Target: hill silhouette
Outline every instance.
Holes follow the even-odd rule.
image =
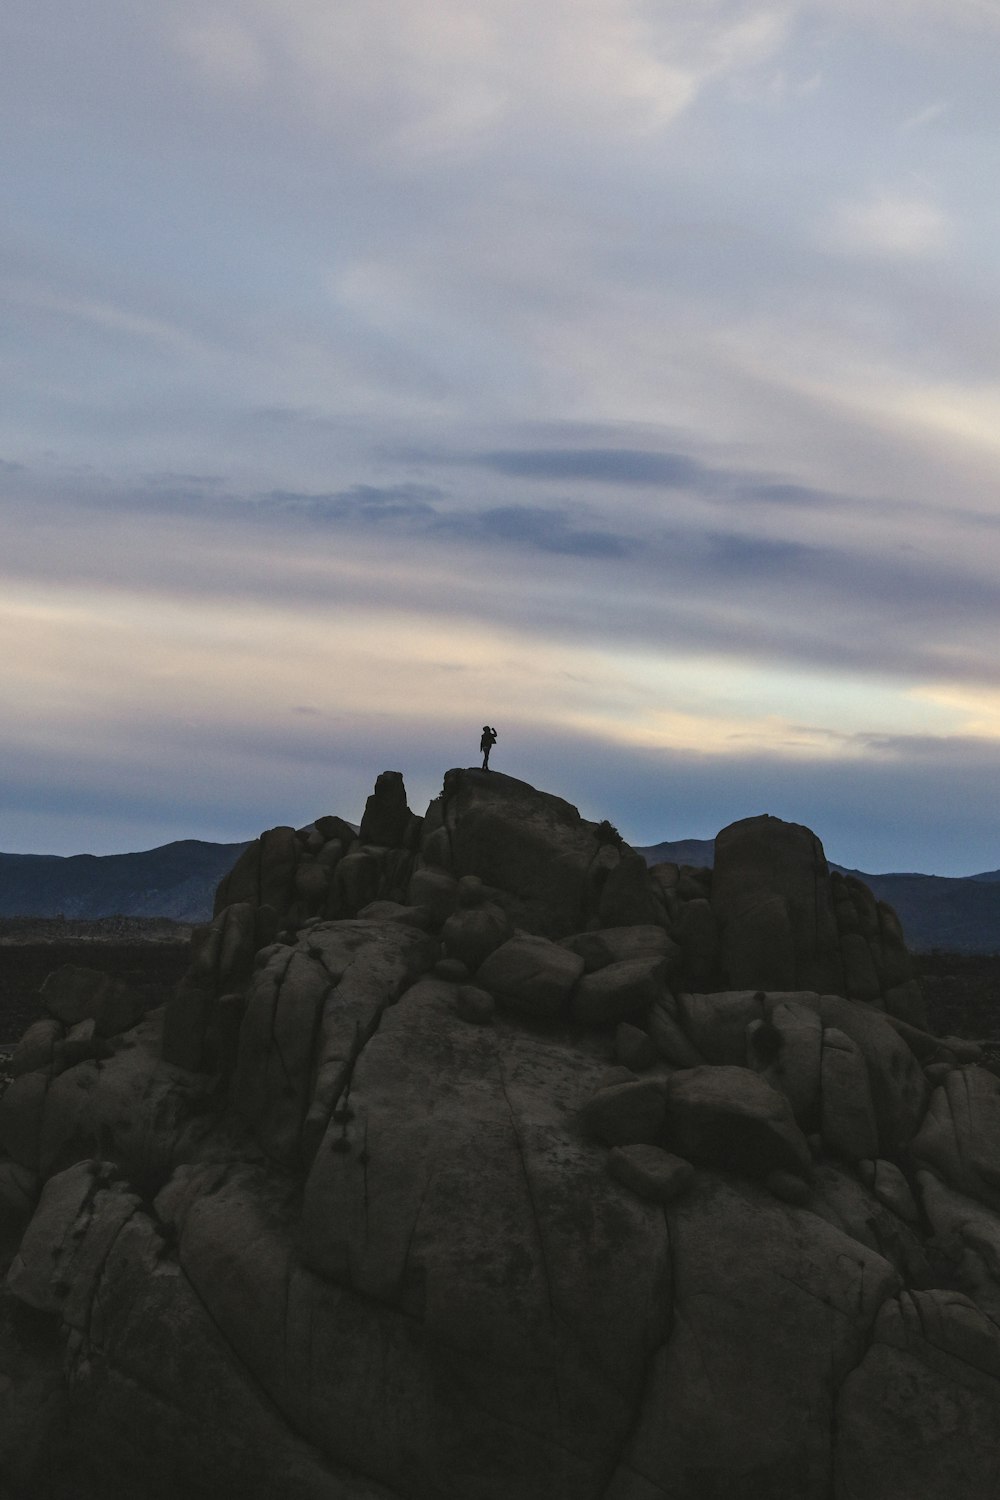
[[[65,857],[0,853],[0,917],[63,917],[93,920],[109,916],[166,917],[179,922],[201,922],[210,915],[216,886],[246,846],[242,843],[221,844],[198,840],[181,840],[144,852],[97,856],[86,854]]]

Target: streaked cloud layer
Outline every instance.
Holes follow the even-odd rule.
[[[850,0],[682,0],[484,1],[428,0],[332,7],[317,0],[168,0],[148,13],[112,0],[81,9],[11,0],[0,26],[6,220],[0,234],[0,626],[4,761],[0,847],[38,852],[125,849],[185,836],[238,837],[329,809],[355,817],[376,771],[398,765],[419,805],[451,764],[472,762],[480,723],[500,725],[497,765],[568,796],[638,841],[711,833],[732,817],[765,810],[811,824],[842,863],[963,873],[1000,866],[1000,580],[1000,299],[991,175],[1000,116],[994,81],[1000,22],[985,4],[912,0],[873,9]]]

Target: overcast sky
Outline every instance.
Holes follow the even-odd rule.
[[[711,835],[733,818],[767,811],[814,827],[832,859],[865,869],[965,874],[1000,866],[1000,90],[1000,6],[980,0],[161,0],[145,7],[119,0],[5,0],[0,27],[0,380],[0,849],[35,853],[122,852],[185,837],[234,840],[331,811],[356,820],[378,771],[400,768],[420,812],[450,766],[475,764],[482,723],[499,727],[493,766],[565,796],[638,843]]]

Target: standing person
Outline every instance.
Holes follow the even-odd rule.
[[[490,752],[497,739],[497,730],[488,725],[484,725],[479,748],[483,754],[483,770],[489,770],[489,758]]]

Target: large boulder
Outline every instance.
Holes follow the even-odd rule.
[[[582,956],[587,974],[601,969],[610,964],[639,959],[662,959],[671,975],[677,970],[681,956],[680,950],[661,926],[650,924],[638,924],[598,929],[572,935],[561,940],[563,945]]]
[[[824,1143],[830,1151],[852,1160],[873,1160],[879,1152],[878,1129],[864,1055],[851,1038],[832,1026],[823,1030],[821,1059],[822,1135]]]
[[[838,1439],[836,1451],[839,1493],[874,1500],[940,1500],[996,1493],[997,1432],[1000,1427],[1000,1332],[967,1297],[952,1291],[933,1289],[904,1292],[884,1303],[876,1320],[872,1342],[857,1368],[844,1381],[837,1403]]]
[[[231,1095],[232,1105],[270,1156],[289,1163],[310,1159],[345,1089],[356,1057],[377,1028],[384,1011],[433,960],[434,946],[422,932],[396,922],[354,921],[315,924],[294,946],[276,946],[257,970],[247,998]]]
[[[720,929],[721,967],[728,986],[733,989],[752,987],[777,990],[807,989],[837,993],[843,990],[843,966],[828,869],[821,843],[809,829],[766,815],[731,824],[717,835],[711,902]]]
[[[68,963],[55,970],[47,976],[40,989],[41,1003],[47,1014],[68,1028],[91,1019],[101,1036],[111,1036],[130,1029],[140,1019],[143,1009],[142,1001],[129,991],[125,984],[102,971]]]
[[[455,876],[476,875],[491,886],[518,928],[556,938],[582,930],[598,907],[599,887],[621,860],[618,848],[600,838],[597,825],[586,822],[571,804],[497,772],[457,770],[447,772],[441,806],[442,827],[447,838],[449,865]],[[423,855],[430,862],[426,846]]]
[[[606,1490],[598,1492],[608,1500],[651,1500],[662,1495],[687,1500],[735,1495],[771,1500],[826,1500],[832,1492],[835,1393],[863,1354],[870,1328],[881,1303],[899,1284],[889,1263],[807,1211],[782,1205],[758,1186],[698,1174],[693,1187],[667,1207],[675,1283],[675,1320],[670,1338],[655,1353],[636,1422]],[[853,1489],[837,1491],[844,1500],[868,1500],[861,1476]]]
[[[934,1091],[924,1120],[912,1143],[912,1153],[953,1187],[1000,1211],[1000,1077],[973,1064],[949,1071],[943,1081]]]
[[[409,809],[402,774],[397,771],[385,771],[378,776],[373,793],[368,798],[359,831],[359,843],[384,846],[404,846],[415,834],[418,821]]]
[[[667,966],[663,958],[635,958],[613,963],[580,979],[575,990],[572,1003],[573,1015],[582,1025],[600,1025],[642,1016],[667,990]]]
[[[454,772],[422,821],[409,815],[398,777],[381,778],[358,839],[337,818],[268,833],[235,868],[173,1004],[128,1031],[101,1035],[95,1014],[56,1016],[26,1039],[0,1109],[0,1254],[11,1272],[0,1293],[0,1493],[4,1500],[170,1500],[232,1494],[262,1500],[693,1500],[730,1494],[752,1500],[902,1500],[903,1495],[979,1500],[995,1488],[1000,1381],[1000,1188],[997,1078],[894,1013],[888,998],[908,985],[888,916],[867,894],[829,881],[813,836],[764,819],[722,841],[720,874],[670,867],[647,879],[610,825],[586,823],[570,805],[496,773]],[[834,888],[837,964],[845,934],[863,939],[880,991],[867,1000],[838,993],[824,903]],[[925,1063],[938,1083],[929,1110]]]
[[[572,992],[583,973],[583,959],[558,944],[536,935],[521,934],[511,938],[493,951],[477,971],[476,983],[490,993],[500,1003],[516,1011],[538,1018],[555,1018],[567,1009]]]
[[[676,1072],[669,1080],[667,1102],[667,1141],[678,1154],[694,1162],[762,1177],[777,1169],[807,1176],[812,1170],[812,1160],[808,1145],[796,1123],[787,1099],[758,1075],[743,1067],[705,1066]]]

